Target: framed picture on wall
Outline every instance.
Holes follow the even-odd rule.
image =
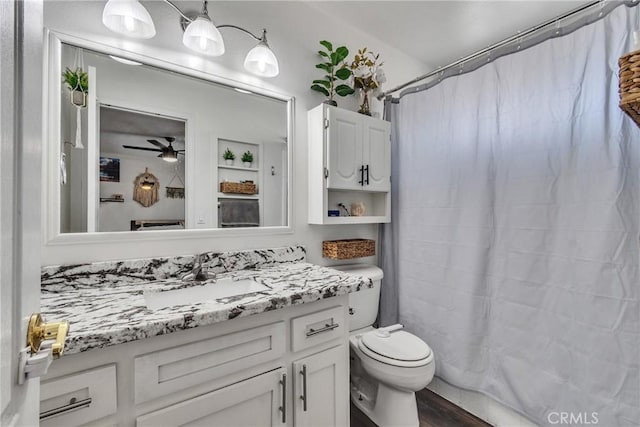
[[[100,181],[109,182],[120,182],[120,159],[116,158],[104,157],[100,157]]]

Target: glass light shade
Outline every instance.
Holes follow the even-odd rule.
[[[178,158],[178,153],[174,151],[175,152],[164,151],[161,155],[162,160],[172,163],[177,162]]]
[[[204,16],[199,16],[190,23],[184,31],[183,40],[183,44],[190,49],[194,51],[212,56],[219,56],[225,53],[225,48],[222,36],[211,20]]]
[[[152,19],[147,10],[136,0],[109,0],[105,6],[103,12],[102,20],[104,25],[113,32],[136,38],[148,39],[154,37],[156,33],[155,27]]]
[[[279,73],[279,67],[277,59],[275,55],[265,42],[261,42],[248,52],[244,62],[244,68],[248,71],[259,76],[266,77],[276,77]]]

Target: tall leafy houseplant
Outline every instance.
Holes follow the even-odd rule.
[[[340,82],[348,79],[351,75],[351,71],[344,61],[350,53],[345,46],[339,46],[334,52],[332,43],[325,40],[319,42],[326,50],[319,50],[318,53],[324,60],[315,67],[322,70],[327,73],[323,79],[314,80],[311,89],[321,93],[329,98],[324,102],[337,107],[337,103],[334,99],[335,94],[343,97],[354,93],[354,89],[346,84],[340,84]]]

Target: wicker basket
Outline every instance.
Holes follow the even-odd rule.
[[[223,182],[220,182],[220,193],[246,194],[250,194],[251,195],[256,194],[256,185],[253,183],[224,182]]]
[[[626,112],[634,121],[640,127],[640,49],[624,56],[619,59],[619,67],[620,65],[619,79],[620,108]]]
[[[371,256],[375,255],[375,240],[363,239],[349,239],[345,240],[323,241],[323,257],[333,259],[350,259]]]

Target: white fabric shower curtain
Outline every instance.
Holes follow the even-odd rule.
[[[549,40],[527,50],[501,58],[473,72],[451,78],[428,90],[403,97],[391,110],[394,132],[394,223],[382,233],[384,266],[389,267],[384,284],[382,317],[397,310],[400,322],[430,345],[436,355],[436,375],[457,386],[480,391],[513,408],[541,425],[555,425],[556,413],[567,412],[585,421],[571,425],[593,425],[593,412],[600,426],[640,426],[640,314],[639,233],[640,203],[640,129],[618,109],[617,58],[627,51],[629,33],[634,27],[636,10],[621,6],[604,19],[561,38]]]

